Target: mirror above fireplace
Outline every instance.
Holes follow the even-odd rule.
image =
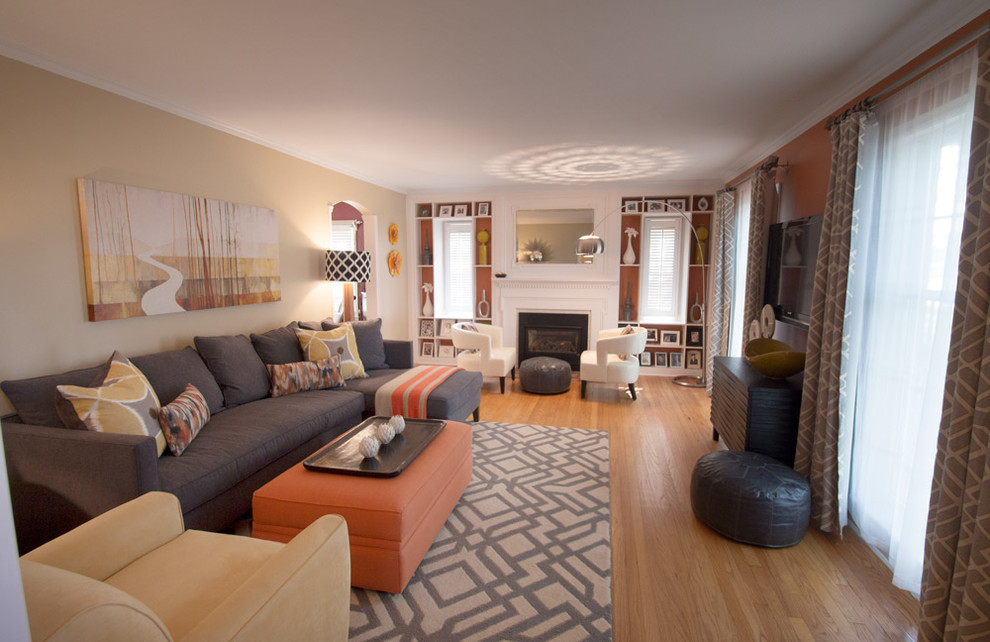
[[[581,257],[574,254],[574,244],[580,236],[591,233],[594,227],[594,210],[589,208],[580,209],[521,209],[516,211],[515,221],[516,229],[516,251],[515,262],[525,264],[572,264],[579,263]]]

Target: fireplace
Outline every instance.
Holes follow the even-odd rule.
[[[587,314],[519,312],[518,317],[518,354],[520,363],[528,358],[540,356],[554,357],[568,362],[575,371],[580,368],[580,353],[588,347],[588,318]]]

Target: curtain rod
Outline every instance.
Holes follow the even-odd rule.
[[[789,162],[779,162],[778,156],[771,155],[762,163],[758,165],[751,171],[725,186],[726,189],[734,190],[739,185],[754,177],[758,171],[767,171],[779,169],[783,169],[786,171],[789,166]]]

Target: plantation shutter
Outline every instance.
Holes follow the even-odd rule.
[[[684,312],[683,295],[686,273],[684,261],[683,229],[680,217],[647,217],[644,222],[644,256],[642,257],[640,310],[639,315],[640,321],[678,323],[683,321]]]
[[[442,230],[442,245],[440,261],[442,268],[440,274],[435,275],[435,280],[441,288],[436,297],[437,316],[445,318],[472,318],[474,313],[474,290],[473,239],[473,223],[469,220],[438,221]]]

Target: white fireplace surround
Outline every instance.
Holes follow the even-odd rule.
[[[617,283],[608,281],[578,281],[564,282],[505,279],[494,279],[493,284],[497,294],[497,308],[494,312],[494,323],[503,327],[503,345],[515,346],[518,342],[518,317],[520,312],[584,314],[588,316],[588,326],[589,348],[594,347],[598,332],[607,327],[613,327],[614,323],[606,324],[606,319],[616,319],[618,315]]]

